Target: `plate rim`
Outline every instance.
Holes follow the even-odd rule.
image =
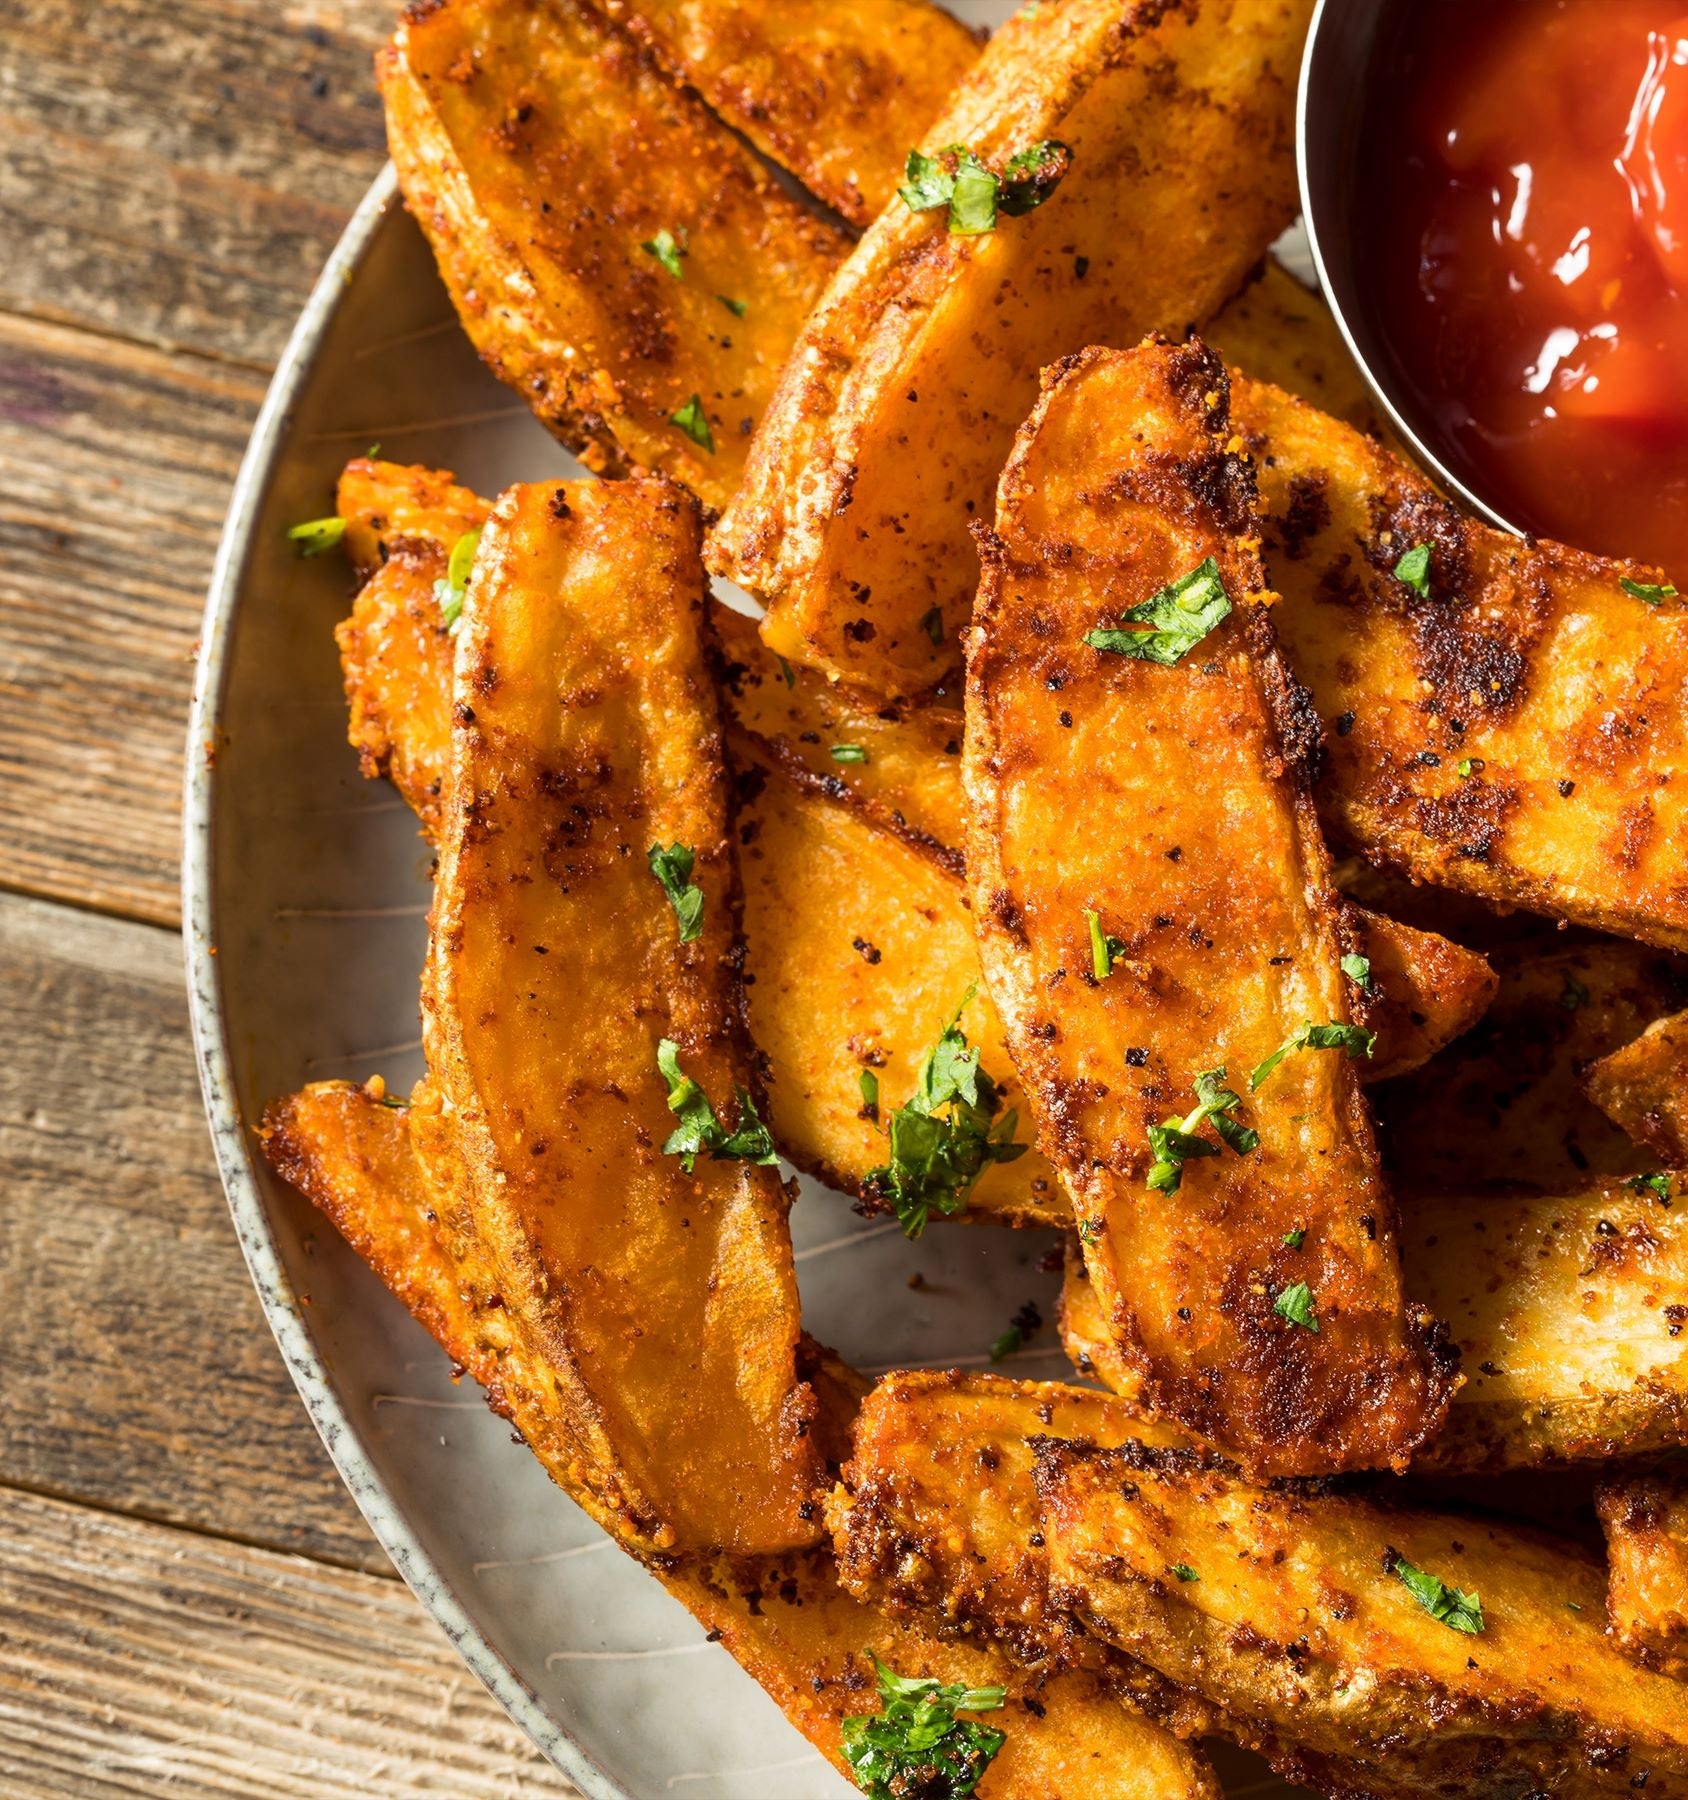
[[[539,1750],[590,1800],[642,1800],[600,1765],[495,1648],[418,1538],[373,1463],[306,1326],[283,1262],[255,1166],[251,1129],[242,1115],[236,1088],[216,950],[213,844],[217,802],[214,752],[229,671],[229,647],[262,506],[286,443],[293,408],[311,373],[334,315],[377,232],[399,198],[396,170],[390,160],[364,194],[323,266],[283,349],[246,446],[225,514],[203,614],[186,744],[182,836],[182,936],[194,1057],[215,1158],[236,1233],[260,1305],[309,1418],[343,1483],[400,1576],[473,1672]]]

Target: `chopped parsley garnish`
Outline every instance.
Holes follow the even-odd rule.
[[[1366,994],[1372,993],[1371,964],[1369,958],[1363,955],[1349,953],[1342,956],[1340,960],[1340,968]]]
[[[1071,162],[1071,152],[1064,144],[1048,139],[1010,156],[1000,177],[964,145],[953,145],[933,156],[912,149],[905,163],[905,182],[897,192],[911,212],[947,208],[949,233],[953,235],[979,235],[995,230],[998,212],[1018,217],[1035,209],[1054,192]]]
[[[481,535],[480,529],[476,528],[462,534],[455,542],[449,557],[446,576],[434,583],[434,596],[440,607],[442,627],[454,636],[460,625],[469,580]]]
[[[879,1080],[873,1070],[864,1068],[859,1075],[859,1089],[862,1097],[864,1109],[871,1120],[877,1121],[879,1106]]]
[[[970,987],[948,1024],[923,1059],[912,1098],[891,1112],[888,1124],[889,1160],[863,1177],[867,1193],[889,1202],[909,1239],[920,1237],[930,1215],[950,1216],[965,1210],[969,1192],[986,1165],[1018,1159],[1028,1147],[1012,1141],[1018,1118],[1013,1110],[996,1120],[1002,1101],[999,1087],[979,1065],[979,1050],[969,1047],[958,1020],[976,990]]]
[[[659,844],[652,844],[648,851],[649,867],[669,899],[679,925],[679,942],[694,942],[701,934],[704,905],[703,890],[690,881],[696,857],[692,848],[676,843],[665,849]]]
[[[1431,1617],[1457,1631],[1473,1635],[1483,1632],[1485,1625],[1479,1595],[1448,1588],[1438,1577],[1416,1567],[1392,1548],[1385,1551],[1385,1563],[1390,1572],[1405,1585],[1419,1604]]]
[[[1669,1177],[1663,1173],[1656,1172],[1645,1174],[1636,1174],[1626,1179],[1625,1185],[1637,1194],[1651,1192],[1663,1202],[1668,1202],[1671,1197],[1671,1185]]]
[[[653,238],[642,242],[641,248],[659,262],[671,277],[677,281],[685,279],[681,259],[685,252],[684,246],[665,228],[658,231]]]
[[[1232,604],[1224,589],[1216,560],[1210,556],[1201,565],[1121,615],[1122,622],[1150,627],[1141,631],[1097,628],[1086,633],[1083,642],[1099,650],[1165,666],[1174,666],[1232,612]]]
[[[1589,1005],[1591,996],[1588,988],[1574,977],[1568,970],[1563,975],[1563,983],[1559,1001],[1561,1008],[1568,1012],[1575,1012]]]
[[[287,533],[288,539],[296,544],[299,556],[306,557],[318,556],[338,545],[345,535],[346,521],[337,515],[301,523],[290,528]]]
[[[1186,1563],[1180,1562],[1169,1566],[1169,1571],[1182,1583],[1196,1582],[1200,1579],[1199,1573],[1190,1565]]]
[[[1299,1227],[1292,1230],[1283,1237],[1282,1241],[1285,1246],[1293,1250],[1299,1250],[1303,1247],[1306,1237],[1306,1228]]]
[[[678,427],[690,438],[711,454],[716,450],[713,435],[699,395],[693,393],[684,406],[671,415],[671,422]]]
[[[1012,1324],[992,1342],[989,1353],[990,1360],[993,1364],[998,1363],[1017,1351],[1023,1346],[1024,1339],[1023,1334],[1018,1324]]]
[[[922,617],[919,622],[920,629],[924,632],[935,647],[942,644],[944,636],[943,614],[939,606],[933,605]]]
[[[1123,955],[1126,947],[1121,940],[1103,932],[1098,912],[1087,909],[1085,913],[1089,936],[1092,971],[1095,980],[1102,981],[1111,975],[1115,959]]]
[[[1259,1132],[1240,1124],[1232,1115],[1241,1102],[1240,1096],[1225,1086],[1226,1072],[1224,1066],[1197,1075],[1194,1085],[1199,1105],[1183,1118],[1169,1117],[1161,1125],[1149,1127],[1149,1146],[1155,1158],[1146,1181],[1151,1190],[1171,1195],[1180,1189],[1184,1161],[1221,1154],[1219,1146],[1206,1138],[1193,1135],[1210,1122],[1221,1139],[1235,1154],[1246,1155],[1258,1147]]]
[[[790,662],[782,656],[778,656],[777,660],[785,683],[789,689],[794,689],[796,684],[796,674]]]
[[[1637,582],[1630,578],[1622,577],[1619,585],[1625,593],[1652,606],[1659,606],[1666,597],[1675,597],[1679,591],[1670,583],[1653,584]]]
[[[743,318],[748,310],[748,304],[744,301],[735,299],[725,295],[718,294],[714,297],[736,317]]]
[[[1372,1056],[1377,1034],[1356,1025],[1331,1022],[1320,1026],[1306,1020],[1280,1047],[1254,1069],[1250,1078],[1251,1091],[1257,1090],[1289,1053],[1305,1049],[1343,1049],[1352,1060]]]
[[[1284,1287],[1274,1300],[1273,1311],[1288,1321],[1317,1333],[1320,1329],[1315,1309],[1314,1297],[1310,1288],[1304,1281]]]
[[[1077,1235],[1082,1243],[1094,1243],[1100,1240],[1104,1226],[1100,1218],[1087,1217],[1077,1220]]]
[[[1468,778],[1482,771],[1487,766],[1483,758],[1467,757],[1459,760],[1455,767],[1460,778]]]
[[[837,744],[830,747],[829,753],[833,761],[842,764],[864,764],[869,760],[867,751],[863,746],[855,744]]]
[[[751,1097],[742,1086],[735,1086],[739,1108],[739,1127],[729,1134],[723,1127],[705,1093],[680,1069],[677,1043],[665,1038],[658,1043],[657,1064],[669,1088],[667,1106],[678,1118],[678,1125],[663,1145],[664,1154],[679,1156],[686,1172],[692,1173],[699,1151],[707,1151],[712,1160],[738,1160],[761,1165],[776,1165],[777,1158],[771,1136],[758,1116]]]
[[[1431,558],[1431,545],[1426,542],[1417,545],[1407,551],[1395,564],[1393,572],[1396,578],[1427,599],[1430,595],[1429,573]]]
[[[901,1678],[870,1651],[884,1708],[878,1715],[852,1715],[841,1721],[842,1751],[859,1789],[872,1800],[959,1800],[971,1795],[1007,1738],[1002,1731],[956,1717],[958,1712],[988,1712],[1002,1708],[1006,1691],[1000,1686],[969,1689],[960,1684],[941,1684],[934,1678]]]

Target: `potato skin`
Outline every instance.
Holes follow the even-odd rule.
[[[1595,1504],[1605,1534],[1608,1560],[1607,1615],[1615,1638],[1638,1662],[1680,1681],[1688,1677],[1688,1483],[1679,1470],[1668,1468],[1602,1483]]]
[[[1594,1063],[1588,1070],[1584,1084],[1589,1098],[1640,1147],[1669,1168],[1688,1168],[1688,1012],[1680,1012],[1652,1021],[1642,1034]]]
[[[753,449],[743,488],[711,541],[711,565],[767,600],[766,641],[780,653],[890,696],[920,692],[952,667],[978,572],[968,530],[990,516],[994,483],[1037,392],[1041,365],[1086,343],[1130,343],[1150,328],[1179,333],[1211,316],[1241,284],[1294,213],[1292,107],[1309,0],[1203,0],[1202,6],[1068,0],[1015,14],[995,35],[927,142],[967,145],[993,168],[1039,140],[1062,140],[1074,153],[1067,177],[1039,209],[981,236],[949,236],[941,211],[915,213],[894,199],[866,233],[805,325]],[[935,613],[943,630],[936,643],[923,623]]]
[[[1189,1161],[1176,1194],[1149,1189],[1150,1128],[1193,1107],[1197,1073],[1225,1066],[1235,1087],[1306,1022],[1349,1021],[1351,1000],[1338,960],[1352,943],[1311,806],[1303,704],[1276,649],[1255,548],[1250,468],[1228,445],[1223,366],[1203,347],[1150,343],[1133,352],[1088,351],[1055,368],[1004,476],[969,646],[965,774],[972,811],[967,860],[983,964],[1048,1155],[1073,1199],[1087,1262],[1121,1351],[1142,1373],[1145,1404],[1261,1472],[1300,1475],[1405,1462],[1439,1424],[1453,1380],[1426,1313],[1403,1298],[1390,1205],[1356,1073],[1340,1050],[1290,1054],[1238,1117],[1261,1134],[1257,1151]],[[1083,637],[1213,557],[1234,610],[1174,667],[1092,650]],[[1109,979],[1092,977],[1086,909],[1125,947]],[[1319,1331],[1290,1323],[1275,1299],[1301,1281],[1316,1295]]]

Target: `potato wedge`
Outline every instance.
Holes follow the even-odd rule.
[[[1371,1768],[1339,1793],[1664,1794],[1688,1793],[1688,1688],[1636,1668],[1603,1632],[1600,1564],[1571,1545],[1482,1520],[1395,1509],[1357,1498],[1276,1491],[1250,1484],[1186,1452],[1046,1441],[1039,1447],[1036,1477],[1053,1594],[1092,1631],[1267,1733],[1305,1746],[1307,1776],[1318,1779],[1322,1758]]]
[[[749,441],[800,324],[849,241],[790,195],[718,119],[583,0],[447,0],[407,12],[378,64],[391,150],[408,206],[426,233],[465,330],[486,361],[589,466],[611,475],[651,468],[683,480],[718,509],[737,487]]]
[[[1658,1166],[1660,1155],[1641,1148],[1611,1123],[1583,1088],[1596,1059],[1618,1050],[1653,1020],[1688,1003],[1688,977],[1670,957],[1641,945],[1594,941],[1572,948],[1495,954],[1499,990],[1482,1022],[1419,1073],[1375,1091],[1374,1100],[1385,1167],[1399,1192],[1468,1196],[1509,1190],[1553,1194],[1574,1191],[1594,1175],[1627,1175]]]
[[[792,1724],[842,1769],[839,1732],[845,1716],[875,1711],[869,1649],[905,1675],[1009,1687],[1008,1708],[988,1717],[1006,1730],[1007,1741],[976,1792],[988,1800],[1039,1800],[1081,1794],[1096,1800],[1219,1800],[1206,1760],[1119,1698],[1127,1689],[1093,1671],[1053,1675],[1016,1668],[998,1649],[943,1643],[916,1621],[896,1620],[840,1589],[830,1554],[823,1549],[715,1567],[684,1563],[655,1571],[664,1584],[776,1700]],[[269,1109],[263,1131],[264,1149],[280,1173],[307,1194],[461,1367],[483,1384],[494,1407],[512,1419],[543,1458],[567,1422],[530,1409],[541,1389],[512,1382],[507,1324],[473,1264],[448,1252],[440,1232],[444,1202],[413,1150],[405,1110],[391,1108],[379,1083],[315,1085]],[[812,1374],[819,1392],[844,1410],[845,1429],[857,1398],[849,1372],[818,1359]],[[1161,1691],[1145,1671],[1137,1685]]]
[[[1224,368],[1201,346],[1146,345],[1135,352],[1084,352],[1053,371],[1004,476],[970,640],[964,768],[973,812],[967,856],[982,960],[1022,1083],[1040,1117],[1040,1143],[1066,1184],[1112,1332],[1143,1377],[1145,1403],[1255,1469],[1285,1475],[1404,1463],[1439,1423],[1453,1381],[1428,1314],[1402,1297],[1390,1201],[1377,1169],[1369,1118],[1349,1056],[1336,1049],[1284,1050],[1310,1020],[1364,1046],[1339,958],[1354,951],[1307,791],[1308,724],[1274,642],[1253,537],[1253,486],[1247,463],[1227,449]],[[1204,614],[1197,649],[1165,664],[1091,646],[1087,634],[1208,569],[1225,615]],[[1271,1083],[1190,1149],[1206,1117],[1197,1081]],[[1172,1162],[1150,1132],[1186,1113]],[[1094,939],[1114,938],[1105,972]]]
[[[1688,945],[1688,600],[1666,597],[1653,606],[1623,590],[1622,580],[1658,574],[1545,543],[1528,544],[1477,522],[1375,442],[1278,391],[1244,380],[1233,389],[1233,416],[1244,439],[1263,450],[1259,472],[1272,580],[1285,597],[1277,621],[1286,654],[1331,731],[1321,803],[1331,833],[1410,877],[1681,950]],[[1430,548],[1424,594],[1393,572],[1420,545]]]
[[[809,1542],[818,1459],[805,1441],[815,1397],[795,1371],[798,1311],[783,1187],[741,1081],[749,1066],[736,964],[737,921],[716,703],[703,655],[704,593],[696,502],[671,483],[650,480],[518,486],[501,497],[483,534],[457,643],[452,751],[423,995],[425,1049],[440,1105],[417,1139],[434,1177],[499,1269],[506,1306],[548,1354],[560,1410],[582,1452],[581,1477],[639,1546],[767,1550]],[[703,896],[693,938],[646,855],[660,845],[690,853],[677,879]]]
[[[853,224],[866,225],[894,194],[907,150],[921,143],[958,82],[979,57],[980,39],[942,8],[922,0],[797,0],[754,0],[700,6],[681,0],[599,0],[604,10],[701,96],[721,118]]]
[[[1292,108],[1308,0],[1215,0],[1198,8],[1134,6],[1119,0],[1068,0],[1019,13],[999,30],[926,143],[966,146],[994,170],[1041,140],[1060,140],[1072,150],[1071,169],[1042,207],[982,235],[950,235],[942,209],[915,213],[895,199],[869,230],[807,322],[754,447],[742,490],[711,540],[711,565],[767,600],[766,642],[779,653],[889,695],[918,693],[952,666],[978,572],[968,529],[989,517],[995,481],[1037,393],[1040,366],[1087,343],[1132,341],[1152,327],[1178,332],[1211,316],[1238,287],[1294,212]]]
[[[1654,1020],[1640,1036],[1598,1060],[1588,1069],[1585,1081],[1587,1095],[1635,1144],[1669,1167],[1688,1167],[1688,1013],[1676,1013]]]
[[[1688,1479],[1678,1466],[1606,1482],[1597,1493],[1597,1510],[1605,1533],[1608,1562],[1607,1616],[1615,1639],[1637,1660],[1677,1680],[1688,1678]]]

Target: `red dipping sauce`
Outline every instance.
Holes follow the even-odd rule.
[[[1360,277],[1408,416],[1461,478],[1516,526],[1584,548],[1659,564],[1688,592],[1688,11],[1683,0],[1419,0],[1402,47],[1387,55],[1374,83],[1361,155]]]

